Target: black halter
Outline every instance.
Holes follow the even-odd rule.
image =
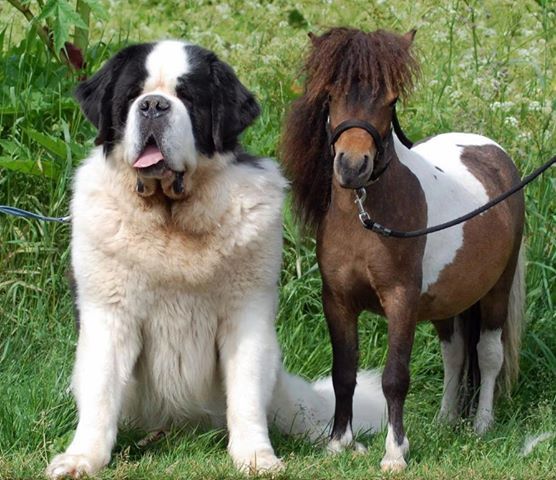
[[[385,153],[385,145],[390,144],[392,129],[391,127],[385,137],[382,137],[376,128],[370,123],[364,120],[354,119],[347,120],[337,125],[335,129],[331,131],[330,122],[330,118],[328,115],[327,119],[326,128],[331,154],[334,159],[335,155],[335,144],[342,133],[353,128],[359,128],[364,130],[371,135],[374,141],[376,150],[375,165],[380,165]],[[392,123],[393,129],[400,140],[407,148],[411,148],[413,144],[405,135],[401,129],[397,116],[395,107],[394,105]],[[387,157],[385,161],[381,167],[373,170],[370,178],[371,182],[375,181],[383,174],[390,164],[390,157]]]

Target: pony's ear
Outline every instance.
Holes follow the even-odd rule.
[[[237,138],[257,117],[260,113],[260,108],[254,96],[239,80],[231,67],[218,59],[212,63],[211,71],[212,79],[212,102],[211,106],[212,122],[212,136],[216,152],[223,152],[234,148],[237,143]]]
[[[307,34],[312,44],[315,45],[317,44],[319,37],[315,34],[312,32],[308,32],[308,34]]]
[[[414,28],[409,31],[402,36],[406,41],[409,47],[413,42],[417,31],[417,30],[418,29]]]
[[[111,59],[96,73],[90,78],[81,82],[75,90],[74,94],[85,116],[98,130],[98,134],[95,142],[98,146],[109,139],[111,134],[112,122],[111,97],[113,93],[113,87],[119,71],[122,65],[122,61],[118,55]]]

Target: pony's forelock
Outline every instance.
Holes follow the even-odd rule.
[[[407,37],[380,30],[369,33],[347,28],[333,28],[319,37],[311,36],[313,46],[309,53],[303,71],[306,81],[304,94],[292,106],[285,124],[281,147],[281,157],[287,174],[291,180],[295,207],[300,220],[310,228],[318,226],[329,205],[332,174],[332,160],[328,147],[325,129],[326,103],[330,95],[339,95],[347,93],[356,81],[369,87],[372,97],[391,91],[402,97],[410,93],[419,70],[417,62],[410,50],[410,41]]]

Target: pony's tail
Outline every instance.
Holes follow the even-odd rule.
[[[526,262],[525,253],[525,247],[522,241],[519,253],[515,272],[509,297],[508,312],[507,318],[503,328],[502,338],[504,349],[504,359],[502,370],[499,375],[497,385],[499,392],[505,394],[509,394],[518,377],[519,371],[519,355],[521,344],[522,333],[525,322],[525,302],[526,298],[525,285]]]
[[[335,400],[331,377],[326,377],[311,384],[300,377],[281,371],[278,378],[271,404],[270,418],[282,432],[287,434],[307,436],[312,442],[323,441],[328,438],[330,432],[334,414]],[[357,378],[357,383],[353,400],[353,417],[352,428],[354,434],[379,431],[386,424],[386,403],[381,386],[381,377],[379,373],[374,371],[359,371]]]

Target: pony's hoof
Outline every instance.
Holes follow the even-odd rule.
[[[478,413],[475,419],[474,424],[474,429],[476,434],[480,436],[484,435],[491,427],[493,423],[493,418],[492,414],[488,413]]]
[[[326,452],[330,455],[336,455],[347,450],[352,450],[356,454],[363,454],[367,453],[367,448],[362,444],[358,442],[353,441],[349,443],[344,443],[340,440],[330,440],[326,448]]]
[[[275,456],[272,450],[259,450],[250,455],[234,457],[234,463],[240,472],[249,475],[269,474],[271,475],[284,470],[285,465],[279,458]]]
[[[390,472],[394,473],[403,471],[407,466],[407,464],[404,458],[388,459],[384,457],[380,464],[382,472]]]
[[[441,409],[437,417],[437,422],[441,424],[450,425],[455,425],[457,422],[459,418],[458,414],[454,411],[450,410],[445,410]]]

